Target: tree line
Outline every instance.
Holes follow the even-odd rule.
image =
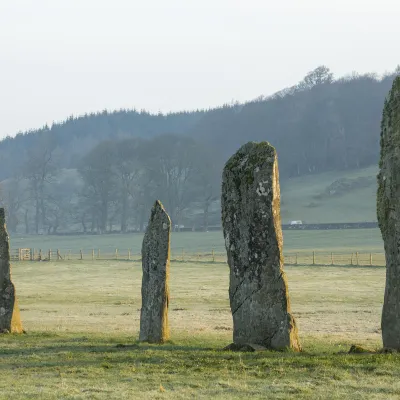
[[[218,158],[213,151],[196,142],[193,138],[171,134],[163,135],[150,140],[135,138],[101,142],[80,160],[76,170],[68,170],[60,168],[59,160],[60,155],[50,133],[34,147],[30,149],[30,153],[19,177],[4,182],[2,186],[2,202],[6,204],[9,232],[16,232],[19,226],[26,233],[38,233],[54,234],[66,231],[72,231],[104,233],[113,231],[126,232],[131,229],[142,231],[147,221],[150,208],[156,199],[161,199],[171,216],[173,223],[178,230],[187,219],[186,213],[190,207],[198,216],[190,219],[198,224],[197,228],[208,229],[210,205],[219,197],[219,171]]]

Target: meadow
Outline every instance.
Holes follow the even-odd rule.
[[[392,399],[400,397],[400,355],[375,352],[381,348],[380,316],[384,290],[385,269],[381,267],[286,266],[292,309],[297,322],[303,349],[303,353],[283,352],[234,353],[221,350],[232,341],[232,324],[228,296],[228,266],[223,263],[186,262],[176,261],[171,264],[171,299],[169,309],[171,340],[163,345],[150,345],[137,342],[141,302],[141,262],[84,260],[49,262],[18,262],[13,264],[13,278],[17,288],[22,319],[27,333],[23,335],[4,335],[0,337],[0,399],[44,398],[49,399],[128,399],[137,398],[162,399],[211,398],[222,399],[247,398],[300,399],[311,398]],[[344,250],[351,245],[367,249],[380,249],[381,243],[377,230],[355,231],[285,232],[285,243],[298,250],[312,248],[329,249],[331,245]],[[173,234],[173,245],[198,250],[222,245],[221,232]],[[116,241],[112,245],[140,243],[141,235],[111,235]],[[365,354],[347,354],[352,343],[373,350]],[[79,239],[79,244],[84,247],[83,240],[104,240],[104,237],[86,237]],[[67,238],[71,247],[78,238]],[[93,242],[87,242],[87,247],[95,247]]]
[[[349,229],[347,230],[327,230],[309,231],[287,230],[283,231],[285,253],[318,251],[323,252],[329,252],[333,251],[346,253],[353,252],[383,252],[383,243],[379,229]],[[40,249],[44,251],[59,249],[63,254],[70,250],[77,254],[81,248],[87,256],[93,250],[101,249],[101,254],[113,254],[117,248],[122,254],[126,254],[129,249],[135,254],[140,254],[143,237],[142,233],[91,235],[64,236],[27,235],[11,236],[10,243],[11,248],[17,248],[22,247]],[[187,253],[210,253],[213,249],[220,254],[225,253],[224,241],[222,231],[208,232],[173,232],[171,236],[171,250],[172,256],[180,256],[183,251]]]
[[[352,170],[334,171],[291,178],[281,181],[281,210],[282,220],[286,223],[292,220],[302,220],[308,223],[343,222],[357,222],[376,221],[376,193],[377,189],[376,178],[378,171],[378,166],[371,166],[367,168]]]

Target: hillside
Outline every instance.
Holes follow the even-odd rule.
[[[367,168],[342,172],[330,172],[288,179],[283,181],[281,185],[281,192],[282,200],[281,213],[283,222],[287,223],[292,220],[302,220],[308,223],[345,222],[369,222],[376,221],[376,177],[378,170],[378,166],[372,166]]]
[[[379,129],[384,99],[397,72],[378,79],[374,74],[358,75],[335,79],[327,67],[318,67],[296,85],[269,97],[261,97],[257,100],[242,104],[227,105],[208,110],[151,115],[145,111],[121,110],[113,112],[103,111],[98,113],[69,118],[63,122],[18,134],[0,141],[1,180],[18,175],[29,160],[29,155],[38,148],[48,147],[57,153],[58,168],[77,168],[82,157],[103,141],[142,137],[148,139],[167,134],[187,135],[200,144],[214,150],[219,156],[220,165],[245,142],[267,140],[276,147],[280,157],[281,178],[305,175],[311,173],[364,167],[377,164],[379,149]]]

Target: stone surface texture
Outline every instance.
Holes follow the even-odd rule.
[[[169,339],[168,313],[169,291],[170,241],[171,220],[160,201],[156,201],[151,211],[151,217],[143,240],[142,249],[142,267],[143,271],[142,284],[142,304],[140,322],[140,333],[139,340],[154,343],[162,343]]]
[[[9,251],[9,239],[5,223],[5,215],[4,208],[0,208],[0,333],[22,333],[23,330],[20,318],[20,314],[17,302],[15,288],[11,280],[10,252]]]
[[[286,277],[283,270],[283,260],[282,249],[283,241],[281,228],[279,176],[276,151],[268,142],[257,143],[249,142],[240,148],[226,163],[223,173],[221,206],[223,230],[230,271],[230,280],[229,293],[231,310],[233,318],[233,340],[235,344],[242,345],[246,344],[263,346],[270,349],[289,348],[300,351],[296,322],[290,312],[290,304]]]
[[[381,324],[383,343],[384,347],[400,350],[400,76],[394,80],[393,86],[385,102],[381,127],[381,146],[380,169],[378,176],[377,211],[378,220],[384,243],[386,259],[386,284]]]

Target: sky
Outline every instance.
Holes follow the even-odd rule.
[[[337,77],[356,71],[360,73],[371,72],[383,73],[394,70],[400,62],[398,49],[400,0],[147,0],[0,0],[0,138],[63,120],[69,116],[107,109],[133,108],[159,112],[207,108],[235,101],[241,102],[272,93],[297,83],[310,71],[321,65],[327,65]]]

